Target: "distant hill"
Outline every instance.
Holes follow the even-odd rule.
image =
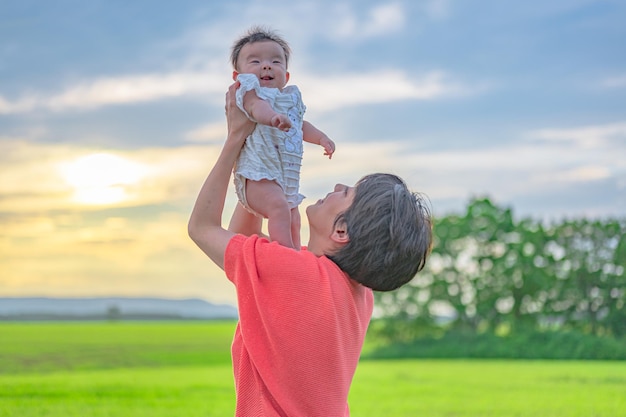
[[[0,298],[0,320],[148,320],[186,320],[237,319],[237,310],[234,306],[222,304],[218,305],[199,299],[126,298],[122,297],[87,298],[55,298],[36,297],[32,298]]]

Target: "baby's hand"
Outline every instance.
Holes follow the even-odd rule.
[[[283,131],[288,131],[291,127],[292,125],[290,120],[289,117],[283,114],[277,114],[271,118],[271,126],[279,129]]]
[[[335,145],[333,141],[329,138],[325,136],[320,139],[320,146],[321,146],[325,149],[324,155],[329,157],[330,160],[335,150]]]

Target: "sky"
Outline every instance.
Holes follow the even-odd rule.
[[[233,78],[229,58],[231,43],[253,25],[266,25],[278,31],[291,44],[290,83],[300,87],[307,110],[305,118],[333,138],[338,149],[329,161],[321,148],[305,143],[300,192],[307,196],[300,210],[322,197],[337,183],[352,184],[368,172],[391,172],[403,177],[412,189],[428,195],[435,217],[462,212],[473,197],[488,197],[497,205],[511,208],[516,216],[553,221],[626,216],[626,3],[620,0],[533,0],[525,1],[409,0],[387,1],[325,0],[304,1],[120,0],[0,1],[0,297],[152,296],[170,298],[201,298],[214,303],[236,303],[233,286],[187,236],[187,221],[198,191],[216,158],[225,137],[224,95]],[[230,189],[225,212],[225,223],[234,206],[234,192]],[[303,214],[303,243],[308,238]]]

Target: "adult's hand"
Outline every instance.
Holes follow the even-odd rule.
[[[225,107],[225,111],[227,120],[228,132],[228,140],[242,140],[241,144],[243,145],[243,141],[252,133],[256,124],[247,117],[236,105],[236,90],[240,87],[240,82],[235,82],[230,86],[226,94]]]

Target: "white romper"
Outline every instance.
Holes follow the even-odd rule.
[[[246,179],[257,181],[264,179],[276,181],[284,191],[290,208],[296,208],[305,197],[299,193],[299,180],[303,149],[303,134],[302,130],[303,118],[306,108],[303,103],[299,89],[294,85],[287,86],[281,91],[277,88],[261,87],[255,74],[239,74],[237,78],[241,85],[236,92],[236,104],[251,120],[255,121],[245,110],[243,106],[243,98],[246,92],[254,90],[259,98],[267,101],[277,113],[287,114],[293,126],[286,132],[266,125],[258,124],[243,146],[234,169],[234,182],[237,195],[240,201],[249,211],[253,212],[247,203],[245,191]]]

